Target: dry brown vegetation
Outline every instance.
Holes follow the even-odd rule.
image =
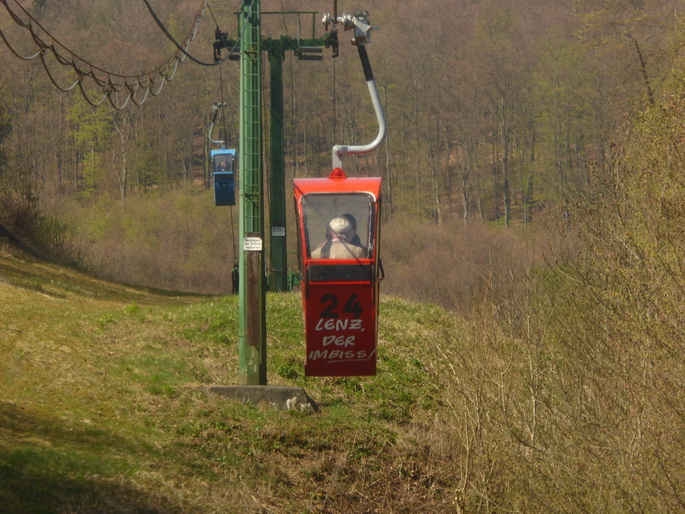
[[[59,217],[70,227],[70,241],[84,257],[83,264],[98,273],[127,282],[179,291],[224,294],[231,293],[230,272],[233,264],[238,230],[237,212],[214,208],[210,192],[186,189],[158,195],[153,198],[132,199],[124,206],[102,203],[89,208],[80,204],[62,204]],[[544,262],[544,253],[550,253],[551,241],[560,239],[552,231],[538,228],[508,231],[481,224],[465,226],[460,221],[436,225],[400,217],[384,224],[382,238],[383,265],[387,276],[382,286],[386,293],[417,301],[431,302],[451,309],[468,307],[486,283],[496,282],[501,288],[518,281],[535,266]],[[297,271],[294,241],[290,238],[290,270]]]

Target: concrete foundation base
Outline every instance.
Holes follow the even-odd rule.
[[[236,401],[249,402],[257,403],[262,402],[267,403],[276,408],[282,410],[295,410],[305,412],[318,412],[318,407],[314,401],[310,398],[302,388],[287,386],[249,385],[239,385],[237,386],[213,386],[208,390],[212,393],[220,395]]]

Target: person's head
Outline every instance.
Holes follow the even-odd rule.
[[[355,218],[352,214],[348,213],[346,213],[341,216],[349,221],[352,227],[352,229],[355,233],[357,230],[357,223]]]
[[[348,219],[343,216],[339,216],[331,219],[328,225],[328,230],[332,238],[333,237],[339,239],[343,241],[349,241],[354,234],[352,224]]]

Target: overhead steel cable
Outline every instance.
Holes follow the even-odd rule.
[[[219,24],[213,13],[211,7],[207,1],[207,8],[209,11],[210,15],[214,22],[217,27],[219,26]]]
[[[178,49],[182,53],[196,63],[203,66],[214,66],[219,65],[221,61],[217,62],[207,63],[199,60],[194,57],[186,51],[186,49],[181,46],[168,31],[156,14],[154,10],[150,4],[148,0],[143,0],[153,18],[156,22],[160,28],[167,37]],[[207,2],[206,0],[204,2],[204,6],[206,6]],[[193,34],[193,38],[196,36]],[[194,26],[197,27],[197,24]],[[198,20],[199,23],[199,17]]]
[[[36,53],[30,56],[26,56],[22,55],[17,51],[12,46],[2,30],[0,30],[0,36],[3,40],[8,48],[14,55],[23,60],[27,61],[32,60],[37,57],[43,52],[39,49]]]
[[[157,96],[161,91],[166,81],[174,77],[179,64],[187,56],[193,59],[186,51],[191,42],[195,39],[200,22],[207,4],[207,0],[202,0],[201,5],[196,14],[194,22],[181,46],[174,41],[178,50],[162,64],[148,72],[131,75],[112,72],[95,65],[75,53],[57,39],[44,27],[16,0],[11,0],[20,9],[16,11],[9,4],[10,0],[0,0],[16,25],[29,31],[31,39],[38,49],[33,55],[24,55],[15,49],[6,35],[0,29],[0,36],[12,53],[22,60],[31,60],[39,58],[51,82],[61,91],[70,91],[78,85],[86,101],[93,106],[101,105],[106,97],[115,109],[122,110],[132,101],[136,105],[142,105],[149,95]],[[45,56],[49,52],[60,65],[72,68],[78,77],[69,87],[61,86],[46,62]],[[103,97],[96,101],[91,100],[92,92],[87,92],[83,82],[89,79],[103,92]],[[23,13],[28,22],[19,14],[19,10]],[[156,21],[160,23],[155,14]]]

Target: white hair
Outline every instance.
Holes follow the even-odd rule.
[[[351,222],[346,218],[341,216],[331,219],[328,225],[329,230],[343,240],[346,240],[352,236],[353,232],[353,228]]]

